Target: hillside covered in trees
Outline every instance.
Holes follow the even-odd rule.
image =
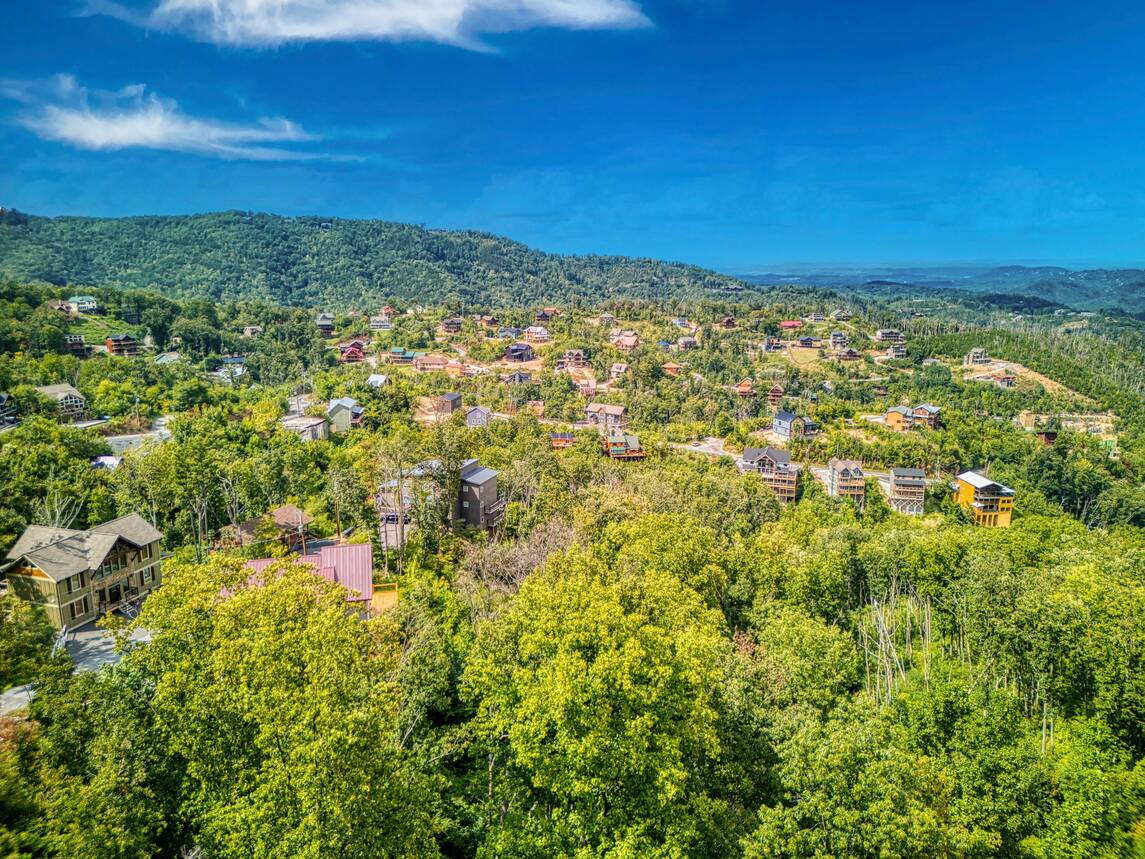
[[[284,305],[339,308],[380,301],[459,302],[503,306],[585,299],[683,297],[742,287],[741,281],[693,266],[643,259],[596,256],[572,257],[547,254],[508,239],[484,233],[435,230],[407,224],[231,212],[186,216],[109,219],[61,217],[48,219],[0,209],[0,273],[21,280],[73,286],[155,289],[170,297],[208,297],[218,300],[261,299]]]
[[[66,287],[0,281],[0,558],[34,528],[85,531],[136,516],[162,535],[159,587],[86,623],[85,637],[123,654],[94,671],[40,603],[22,599],[10,558],[0,599],[0,691],[29,687],[0,713],[0,856],[16,859],[293,859],[299,857],[662,859],[1115,859],[1145,855],[1145,324],[1128,318],[1006,312],[990,302],[852,299],[804,288],[694,301],[622,301],[554,308],[537,340],[538,307],[403,307],[388,315],[339,311],[324,332],[309,309],[93,287],[98,309],[71,309]],[[365,545],[377,608],[346,610],[356,586],[317,575],[301,553]],[[1013,492],[1013,523],[995,528],[951,494],[952,479],[972,468]],[[780,445],[798,468],[794,498],[745,456],[760,445]],[[68,607],[140,572],[104,563],[57,604]],[[593,404],[618,408],[637,457],[614,457],[616,435],[585,420]],[[896,467],[925,475],[918,510],[898,506],[884,479]],[[467,515],[464,474],[480,474],[497,497],[476,525]],[[842,458],[862,464],[862,499],[833,491],[829,470]],[[886,416],[924,402],[938,408],[941,420],[895,430]],[[777,439],[777,419],[786,409],[814,423],[801,438]],[[86,421],[61,409],[60,386],[86,401]],[[284,510],[297,511],[301,543],[272,523]],[[112,354],[112,335],[134,337],[136,354]],[[1013,374],[1010,385],[976,378],[986,366]],[[890,327],[907,343],[897,358],[885,342]],[[534,358],[510,363],[507,350],[528,344]],[[984,350],[991,362],[967,366],[968,353]],[[334,423],[348,399],[355,418]]]

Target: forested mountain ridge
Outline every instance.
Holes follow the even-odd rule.
[[[908,268],[861,268],[833,271],[803,271],[796,273],[741,273],[744,281],[762,287],[792,284],[832,289],[852,294],[873,295],[877,297],[896,296],[963,295],[995,300],[1001,297],[1022,297],[1036,302],[1087,311],[1120,311],[1140,317],[1145,311],[1145,270],[1138,268],[1109,268],[1074,270],[1052,266],[1031,267],[1012,265],[995,267],[975,266],[927,266]]]
[[[108,219],[67,217],[46,218],[0,209],[0,275],[59,285],[156,289],[171,297],[208,297],[218,300],[263,299],[289,306],[343,308],[385,300],[508,306],[583,299],[684,297],[745,286],[737,279],[687,264],[633,258],[547,254],[506,238],[478,232],[438,230],[394,222],[281,216],[232,211],[212,214]]]

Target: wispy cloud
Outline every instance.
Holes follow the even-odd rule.
[[[575,29],[620,29],[646,27],[650,22],[635,0],[162,0],[144,11],[112,0],[93,0],[89,11],[115,16],[138,25],[161,30],[182,32],[201,40],[224,45],[266,47],[295,42],[320,41],[429,41],[481,49],[480,35],[544,27]]]
[[[280,144],[296,144],[316,140],[296,124],[283,118],[266,118],[247,124],[190,116],[183,112],[176,102],[148,91],[143,84],[134,84],[117,91],[89,90],[67,75],[58,75],[45,81],[0,81],[0,96],[23,104],[14,119],[17,123],[42,138],[90,150],[113,150],[140,148],[185,152],[233,160],[284,161],[323,158],[322,154],[283,148]]]

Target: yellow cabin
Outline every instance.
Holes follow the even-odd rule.
[[[973,513],[976,524],[988,527],[1007,527],[1011,524],[1013,505],[1014,490],[1001,484],[992,481],[982,475],[972,471],[958,474],[954,498],[956,502]]]

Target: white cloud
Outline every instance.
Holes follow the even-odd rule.
[[[42,138],[92,150],[113,150],[143,148],[184,152],[235,160],[285,161],[319,158],[325,156],[271,145],[306,142],[316,139],[296,124],[281,118],[265,118],[249,125],[190,116],[182,112],[176,102],[151,93],[140,83],[113,92],[85,89],[70,76],[59,75],[46,81],[0,82],[0,96],[20,102],[25,106],[16,116],[16,122]]]
[[[650,25],[636,0],[161,0],[149,11],[140,13],[112,0],[94,0],[92,11],[111,15],[154,29],[184,32],[211,43],[240,46],[272,46],[295,42],[317,41],[418,40],[481,48],[479,34],[505,32],[546,26],[573,29],[637,28]]]

